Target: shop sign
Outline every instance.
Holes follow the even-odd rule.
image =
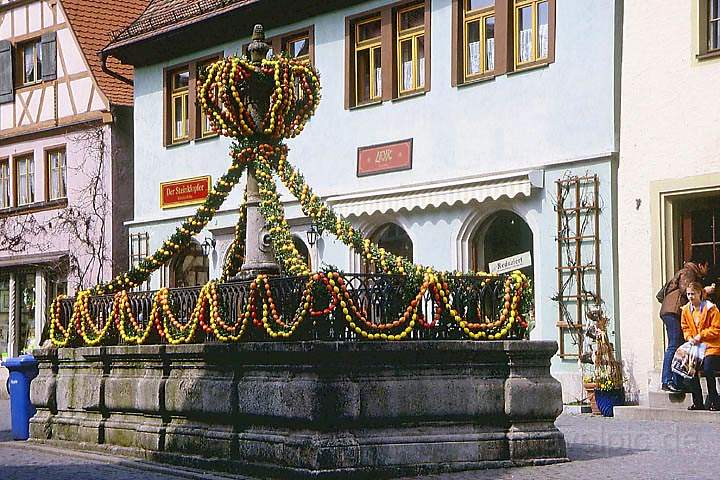
[[[161,183],[161,196],[160,200],[161,208],[170,208],[188,205],[203,203],[209,194],[211,183],[211,176],[199,177],[184,179]]]
[[[529,251],[516,255],[492,262],[490,262],[489,267],[490,273],[495,273],[500,274],[527,267],[532,265],[531,254]]]
[[[357,176],[359,177],[403,170],[408,170],[412,168],[412,161],[413,139],[407,139],[400,141],[363,147],[358,147],[357,162]]]

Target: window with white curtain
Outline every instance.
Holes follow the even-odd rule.
[[[397,15],[397,48],[399,60],[399,90],[400,94],[410,93],[424,88],[425,71],[424,44],[425,39],[424,22],[425,6],[421,4],[398,10]]]
[[[515,0],[514,14],[515,36],[515,64],[519,66],[547,59],[549,51],[549,6],[547,0]]]
[[[0,208],[7,208],[11,206],[10,173],[10,165],[8,159],[0,160]]]
[[[23,156],[15,158],[15,162],[17,178],[16,184],[17,198],[17,205],[23,205],[33,203],[35,199],[34,190],[34,160],[32,155]]]
[[[464,51],[464,72],[466,80],[471,80],[475,77],[493,71],[495,67],[495,0],[463,0],[464,5],[463,16],[465,53]]]
[[[67,166],[66,153],[65,148],[47,151],[48,172],[49,176],[48,181],[48,200],[63,198],[67,197]]]

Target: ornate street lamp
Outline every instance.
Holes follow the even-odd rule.
[[[317,226],[313,221],[310,226],[309,230],[306,231],[306,236],[309,244],[312,248],[317,241],[323,234],[323,230]]]
[[[215,251],[216,243],[216,242],[215,238],[211,237],[206,237],[201,245],[202,250],[204,255],[209,257],[211,253]]]

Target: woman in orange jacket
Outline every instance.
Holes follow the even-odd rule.
[[[715,305],[708,300],[703,300],[703,286],[697,282],[692,282],[687,286],[686,293],[689,302],[682,307],[681,318],[681,326],[685,340],[695,344],[706,343],[706,350],[702,367],[707,381],[708,393],[708,410],[720,410],[720,399],[717,392],[715,372],[720,370],[720,313]],[[691,410],[701,410],[705,409],[698,375],[688,382],[693,398],[693,405],[688,408]]]

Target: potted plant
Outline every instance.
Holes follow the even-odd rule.
[[[583,387],[585,391],[587,400],[590,405],[592,414],[595,415],[600,415],[601,413],[598,407],[595,396],[595,389],[597,388],[597,384],[595,382],[594,375],[583,375]]]
[[[597,406],[603,416],[608,417],[613,417],[613,410],[615,406],[620,406],[624,404],[624,395],[622,371],[618,362],[613,362],[607,365],[603,365],[596,368],[594,377],[596,386],[594,394]]]

